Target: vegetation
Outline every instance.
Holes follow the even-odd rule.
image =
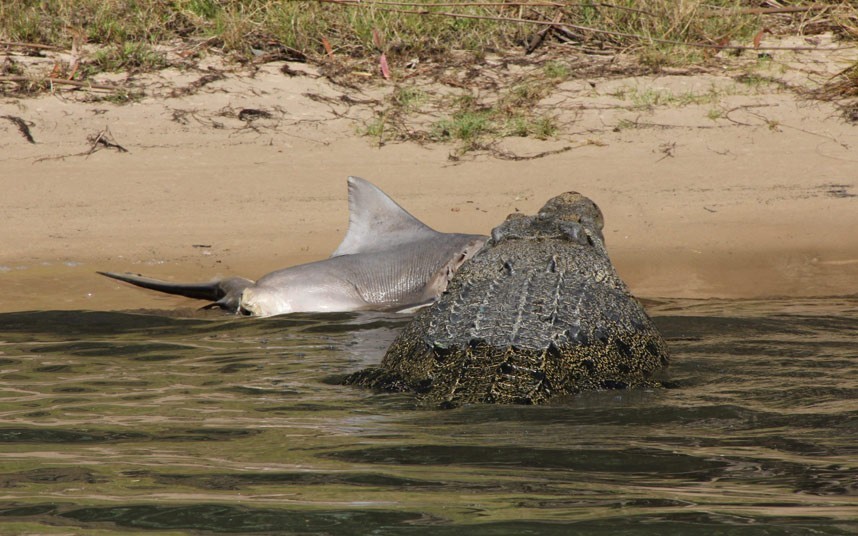
[[[535,106],[559,84],[575,75],[571,62],[561,60],[573,53],[632,54],[640,68],[655,70],[669,66],[685,66],[710,62],[719,51],[759,48],[767,34],[810,34],[831,30],[844,39],[858,39],[858,2],[846,0],[826,2],[779,1],[768,9],[751,0],[617,0],[613,2],[518,0],[475,2],[438,0],[5,0],[0,3],[0,51],[4,47],[50,47],[73,52],[79,64],[55,67],[51,75],[81,85],[102,71],[152,71],[214,51],[242,63],[272,59],[291,59],[317,63],[330,70],[346,63],[365,72],[379,72],[381,55],[393,67],[387,75],[398,85],[383,107],[365,126],[365,133],[383,141],[398,138],[456,141],[466,148],[479,146],[496,136],[552,137],[558,128],[555,119]],[[474,66],[490,54],[510,51],[545,52],[540,72],[528,74],[486,97],[469,87],[458,97],[439,98],[399,82],[406,65],[416,60],[442,63],[463,57]],[[21,67],[7,60],[0,68],[0,95],[15,83],[18,90],[36,91],[52,85],[26,79]],[[683,96],[630,92],[627,96],[639,108],[668,103],[712,103],[715,95]],[[851,72],[846,72],[832,88],[847,95],[858,83]],[[430,120],[424,129],[403,129],[403,118],[429,114]],[[766,79],[750,73],[745,84],[767,84]],[[127,91],[113,100],[127,100]],[[164,54],[169,48],[179,59]]]
[[[656,65],[703,61],[710,48],[732,43],[750,45],[754,36],[765,26],[770,32],[772,19],[762,22],[766,15],[782,17],[786,24],[800,24],[798,31],[836,28],[842,35],[856,37],[855,2],[818,3],[798,9],[796,17],[790,17],[789,4],[806,6],[807,2],[779,2],[783,9],[766,11],[750,0],[651,0],[603,2],[542,2],[535,0],[467,3],[448,0],[362,0],[40,0],[4,0],[0,5],[0,40],[43,44],[69,48],[76,40],[101,45],[123,45],[129,42],[153,45],[179,39],[202,41],[245,60],[260,50],[284,47],[313,58],[332,54],[355,58],[372,57],[381,48],[394,58],[446,53],[455,48],[480,54],[528,45],[547,29],[559,40],[590,49],[636,51],[643,60]]]
[[[365,125],[364,134],[374,138],[381,145],[391,140],[432,141],[452,142],[458,145],[457,154],[487,147],[494,139],[512,136],[546,139],[554,136],[558,130],[557,121],[552,115],[538,109],[539,102],[551,93],[552,89],[568,75],[566,67],[552,64],[550,68],[546,67],[520,79],[509,88],[498,93],[490,92],[488,97],[483,97],[475,90],[467,90],[457,95],[441,97],[413,87],[401,86],[396,88],[377,111],[374,118]]]

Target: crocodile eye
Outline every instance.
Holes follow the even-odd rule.
[[[572,242],[582,245],[587,245],[587,231],[580,223],[571,221],[564,221],[559,224],[559,229],[563,234],[568,239]]]

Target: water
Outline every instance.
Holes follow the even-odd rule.
[[[197,534],[230,533],[481,535],[524,534],[739,534],[858,534],[858,297],[839,299],[723,302],[673,301],[649,304],[675,355],[669,378],[678,386],[667,390],[589,393],[546,407],[469,407],[440,411],[416,408],[408,395],[376,394],[330,383],[331,378],[376,362],[407,319],[388,315],[299,315],[268,320],[102,312],[35,312],[0,314],[0,534]]]

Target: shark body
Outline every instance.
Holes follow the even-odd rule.
[[[271,272],[255,281],[240,277],[230,277],[206,283],[172,283],[133,274],[98,272],[102,275],[148,289],[211,301],[207,307],[217,307],[250,316],[264,317],[299,312],[336,312],[370,310],[381,311],[398,311],[411,309],[431,303],[445,290],[448,282],[457,269],[480,249],[488,237],[480,235],[438,232],[423,224],[370,182],[357,177],[348,177],[350,220],[345,238],[329,258]]]

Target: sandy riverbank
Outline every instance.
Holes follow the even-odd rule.
[[[748,89],[728,73],[570,80],[541,104],[556,111],[564,127],[556,140],[510,138],[501,147],[520,156],[563,150],[540,158],[513,161],[481,153],[452,162],[448,144],[391,143],[379,148],[357,132],[372,110],[340,99],[356,90],[337,86],[301,64],[308,76],[286,76],[274,62],[249,75],[237,71],[186,96],[170,97],[168,89],[190,84],[199,74],[168,71],[144,80],[148,95],[137,103],[120,106],[61,94],[0,100],[0,113],[29,121],[36,144],[27,143],[11,121],[0,121],[0,311],[47,309],[105,309],[168,308],[197,305],[188,299],[160,296],[96,276],[95,270],[130,271],[177,281],[204,281],[219,275],[237,274],[253,278],[275,269],[325,257],[335,248],[347,228],[346,175],[359,175],[374,182],[416,216],[437,230],[487,233],[511,211],[534,212],[551,196],[573,189],[593,198],[605,212],[607,245],[622,276],[640,297],[747,297],[858,294],[858,127],[844,122],[832,105],[804,100],[774,84]],[[642,106],[629,101],[630,92],[702,93],[722,88],[719,98],[704,102]],[[782,70],[778,76],[812,78],[838,71],[847,55],[825,61],[793,54],[790,61],[804,61],[805,72]],[[90,154],[90,136],[106,129],[126,153],[105,146]],[[268,109],[272,117],[246,121],[237,116],[242,109]],[[360,95],[381,100],[391,87],[375,84]]]

